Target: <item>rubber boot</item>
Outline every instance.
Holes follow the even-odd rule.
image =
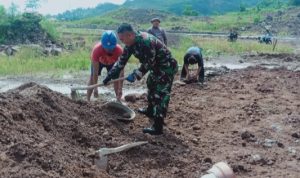
[[[147,108],[139,108],[137,111],[140,113],[145,115],[149,117],[149,118],[153,117],[153,115],[151,111]]]
[[[144,128],[143,131],[143,133],[147,133],[151,135],[159,135],[163,134],[163,119],[161,118],[155,118],[154,121],[154,125],[153,123],[152,127],[148,128]]]

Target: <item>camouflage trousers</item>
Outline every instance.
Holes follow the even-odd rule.
[[[147,111],[152,115],[154,119],[164,119],[166,116],[170,99],[171,90],[174,78],[176,73],[177,73],[178,68],[176,65],[176,68],[171,70],[173,71],[170,73],[158,76],[151,72],[148,77],[147,81],[148,93],[147,100],[148,98],[148,104]]]

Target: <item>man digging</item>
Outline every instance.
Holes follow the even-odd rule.
[[[202,55],[201,50],[199,47],[193,46],[188,49],[184,57],[184,64],[182,68],[180,80],[190,82],[194,77],[197,81],[198,82],[203,83],[204,81],[204,64]],[[189,65],[195,65],[193,64],[198,64],[198,68],[195,77],[190,76]]]
[[[122,53],[124,51],[123,50],[121,46],[117,44],[117,38],[115,33],[111,31],[105,31],[102,36],[101,41],[101,43],[97,43],[94,47],[91,54],[91,73],[90,78],[88,84],[89,85],[97,84],[98,80],[98,76],[100,76],[103,68],[106,68],[107,72],[109,72]],[[120,81],[114,83],[114,88],[117,100],[121,102],[122,92],[123,83],[124,82]],[[95,89],[93,89],[87,90],[87,100],[90,101],[91,96],[94,90],[94,96],[98,98],[98,91],[96,87]],[[120,72],[120,76],[124,76],[124,72]]]
[[[110,80],[118,78],[120,73],[124,68],[132,54],[138,59],[141,64],[139,68],[134,70],[126,79],[127,81],[132,82],[139,80],[149,71],[149,75],[147,79],[147,83],[148,93],[147,97],[148,101],[148,107],[144,109],[140,109],[141,112],[154,120],[152,127],[143,129],[143,133],[148,133],[152,135],[159,135],[163,133],[163,125],[166,115],[170,98],[171,87],[172,87],[174,77],[178,70],[177,61],[172,57],[171,53],[163,43],[151,34],[135,31],[130,24],[123,23],[125,24],[120,25],[117,31],[119,39],[125,44],[123,53],[117,62],[102,83],[107,84]]]

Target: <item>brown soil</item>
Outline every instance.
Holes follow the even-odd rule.
[[[100,107],[101,103],[89,103],[82,101],[74,101],[48,89],[31,83],[20,87],[15,90],[0,94],[0,177],[146,177],[199,177],[217,161],[226,161],[231,165],[238,176],[243,178],[278,177],[298,177],[300,162],[299,128],[300,124],[300,72],[293,72],[282,68],[270,70],[257,67],[243,70],[236,70],[222,76],[218,76],[212,79],[204,86],[193,84],[182,86],[174,85],[168,117],[165,121],[167,125],[164,130],[164,135],[152,137],[141,133],[143,127],[149,125],[149,121],[145,116],[138,114],[133,122],[126,123],[116,121],[118,115],[112,115],[106,108]],[[96,170],[93,165],[93,152],[101,147],[116,147],[133,141],[149,141],[147,145],[121,153],[109,156],[109,164],[107,172]],[[146,98],[142,98],[134,103],[129,103],[130,108],[136,108],[145,105]]]
[[[279,53],[278,54],[274,53],[275,54],[263,53],[260,53],[256,54],[249,54],[241,56],[245,59],[252,60],[276,60],[278,62],[300,62],[300,55],[298,54]]]

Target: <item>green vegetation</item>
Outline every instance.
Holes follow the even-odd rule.
[[[190,5],[189,5],[185,7],[183,11],[183,15],[188,16],[198,16],[198,12],[192,9],[194,8]]]
[[[216,0],[212,1],[208,0],[162,0],[164,1],[158,0],[147,0],[149,1],[141,0],[127,0],[123,5],[124,7],[129,8],[142,8],[147,9],[151,8],[152,9],[168,11],[178,15],[182,15],[186,8],[186,6],[188,6],[192,7],[191,10],[197,12],[197,14],[202,15],[211,15],[215,13],[223,14],[227,12],[234,11],[238,11],[240,7],[239,7],[241,0],[230,0],[232,1],[224,0]],[[250,7],[252,7],[256,5],[260,0],[247,0],[249,1],[244,1],[245,6]]]
[[[90,17],[98,16],[110,11],[115,10],[118,8],[119,8],[119,6],[111,3],[102,3],[104,4],[100,4],[94,8],[89,8],[85,9],[83,8],[79,8],[69,11],[67,11],[63,13],[57,15],[56,18],[60,20],[77,20]]]
[[[55,24],[45,18],[44,18],[38,23],[41,25],[42,29],[44,29],[50,38],[54,41],[58,40],[60,38],[60,34],[57,30],[57,27],[54,25]]]
[[[175,15],[195,16],[202,15],[211,15],[224,14],[229,12],[238,11],[244,12],[245,10],[253,8],[260,9],[268,7],[269,8],[280,8],[284,5],[288,3],[289,0],[246,0],[230,0],[232,1],[224,0],[215,0],[213,1],[207,0],[148,0],[128,0],[122,5],[117,5],[109,3],[100,4],[94,8],[79,8],[71,11],[67,11],[63,13],[56,16],[55,17],[60,20],[65,20],[69,21],[76,20],[103,15],[109,12],[115,11],[116,12],[120,9],[126,8],[129,9],[150,9],[163,11],[171,13]],[[293,1],[299,1],[297,0],[290,0]]]
[[[40,50],[30,47],[23,46],[21,50],[14,56],[10,57],[4,56],[0,56],[0,75],[13,75],[31,73],[47,72],[48,73],[56,73],[62,71],[67,71],[74,72],[82,70],[89,70],[90,64],[89,55],[90,57],[90,48],[82,49],[78,50],[68,53],[64,53],[59,56],[44,57]],[[231,43],[224,39],[216,39],[196,37],[191,38],[189,37],[185,37],[180,39],[180,46],[176,47],[171,47],[171,51],[174,56],[179,62],[181,65],[183,62],[183,57],[189,46],[196,45],[203,48],[204,57],[208,57],[208,58],[220,55],[232,55],[241,54],[247,52],[256,52],[273,53],[272,49],[272,45],[267,45],[261,44],[255,41],[238,41],[235,43]],[[275,52],[286,53],[292,52],[292,48],[290,46],[278,44]],[[133,57],[130,61],[131,64],[136,64],[137,60]],[[88,41],[88,44],[92,46],[94,42]]]
[[[291,0],[290,3],[292,5],[296,6],[300,6],[300,0]]]
[[[43,57],[42,53],[37,49],[30,47],[23,46],[21,50],[14,56],[9,57],[5,56],[0,56],[0,75],[18,75],[23,74],[44,72],[45,73],[52,73],[50,72],[56,73],[60,71],[71,71],[88,70],[90,64],[89,55],[90,51],[86,50],[78,50],[71,53],[65,53],[59,56]]]
[[[108,13],[105,15],[83,19],[75,21],[67,22],[59,22],[61,25],[60,26],[80,28],[99,29],[116,29],[119,24],[123,22],[131,23],[137,28],[143,30],[148,29],[150,25],[149,20],[156,16],[160,17],[162,20],[162,26],[167,30],[172,30],[178,27],[180,30],[197,32],[201,31],[210,32],[218,32],[227,31],[232,28],[239,28],[244,27],[253,24],[257,24],[261,22],[264,18],[265,14],[278,11],[276,8],[261,8],[264,6],[260,5],[259,10],[255,8],[248,9],[242,12],[234,12],[228,13],[224,15],[217,15],[206,17],[200,17],[178,16],[164,12],[160,11],[156,11],[133,9],[121,9]],[[284,6],[279,10],[283,10],[288,6]],[[188,13],[192,13],[190,10]],[[135,18],[138,16],[140,18]]]
[[[43,17],[43,16],[36,13],[27,13],[19,14],[17,10],[17,5],[12,4],[7,13],[3,6],[0,6],[0,43],[8,44],[12,44],[29,43],[28,42],[36,43],[41,40],[44,40],[48,38],[54,40],[58,38],[58,34],[55,28],[52,23]]]
[[[279,6],[283,1],[278,0],[277,3],[269,3],[269,0],[263,0],[253,8],[249,8],[249,5],[239,0],[237,12],[231,12],[224,15],[215,15],[208,17],[201,17],[197,16],[198,12],[193,5],[180,6],[183,8],[180,12],[185,14],[185,16],[179,16],[162,11],[139,9],[119,9],[115,11],[109,12],[104,15],[82,19],[74,21],[57,21],[53,22],[35,13],[28,13],[20,14],[13,3],[7,11],[0,5],[0,43],[13,43],[15,38],[20,41],[19,45],[23,40],[34,38],[39,34],[45,34],[52,39],[58,39],[63,42],[78,38],[84,38],[86,43],[86,48],[77,49],[74,51],[64,52],[60,55],[47,57],[43,54],[41,49],[26,46],[22,46],[19,52],[14,56],[8,57],[0,54],[0,75],[35,73],[44,72],[57,73],[64,71],[76,72],[82,70],[86,71],[89,70],[90,64],[89,58],[91,49],[95,43],[100,38],[102,31],[98,29],[116,29],[121,22],[127,22],[133,24],[138,29],[147,29],[150,25],[149,20],[154,17],[160,17],[162,20],[162,26],[168,30],[173,30],[177,28],[184,31],[193,31],[197,32],[202,31],[213,32],[226,31],[232,28],[240,28],[255,23],[259,23],[263,20],[266,13],[274,12],[278,10]],[[256,41],[238,41],[234,43],[227,42],[227,39],[194,37],[182,36],[176,46],[171,46],[170,48],[175,58],[182,64],[183,57],[187,49],[191,46],[196,45],[203,48],[204,57],[208,58],[221,55],[237,55],[249,52],[272,53],[272,45],[261,44]],[[278,44],[275,52],[286,53],[292,52],[292,46]],[[173,4],[182,0],[166,0],[161,2]],[[138,62],[133,56],[130,62],[132,66]],[[22,39],[21,34],[26,34],[26,39]],[[287,7],[284,6],[279,8],[282,10]],[[137,4],[142,1],[135,0]],[[153,6],[158,6],[151,1]],[[188,2],[199,2],[190,0]],[[37,8],[37,5],[30,8]],[[130,6],[130,1],[126,2]],[[40,2],[33,0],[31,2]]]
[[[261,53],[274,53],[272,45],[269,45],[261,44],[255,41],[238,41],[233,43],[229,42],[225,39],[220,39],[216,38],[212,39],[210,38],[195,37],[191,38],[182,38],[180,42],[181,45],[178,47],[171,47],[172,53],[179,62],[181,65],[183,62],[183,57],[187,49],[192,46],[198,46],[202,48],[203,50],[203,56],[207,58],[215,57],[221,55],[237,55],[241,54],[254,52]],[[292,47],[288,45],[278,44],[275,53],[290,53],[293,51]]]

